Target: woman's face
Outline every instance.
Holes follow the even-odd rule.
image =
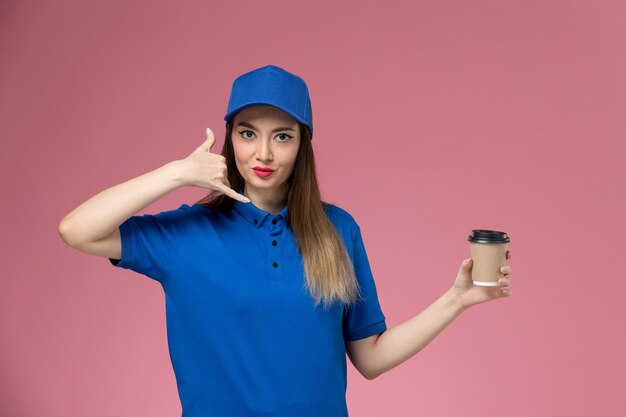
[[[233,129],[231,134],[237,168],[245,181],[248,196],[250,192],[259,193],[264,193],[271,190],[280,192],[284,190],[283,186],[293,171],[300,144],[300,134],[298,122],[285,112],[273,106],[265,105],[259,105],[246,108],[237,113],[233,119]],[[271,174],[253,170],[257,167],[267,168],[274,170]]]

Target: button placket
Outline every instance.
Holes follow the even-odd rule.
[[[280,236],[284,228],[284,223],[275,217],[271,220],[270,237],[270,244],[272,245],[270,262],[271,276],[272,280],[283,280],[284,278],[282,261],[282,247],[278,244]]]

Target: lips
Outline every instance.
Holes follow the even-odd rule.
[[[258,177],[262,178],[266,178],[270,176],[274,171],[274,170],[268,167],[258,166],[257,166],[253,168],[253,170]]]

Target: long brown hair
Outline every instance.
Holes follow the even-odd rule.
[[[329,204],[321,200],[316,174],[314,156],[310,138],[310,132],[307,126],[300,123],[301,140],[293,172],[287,180],[288,193],[287,204],[288,208],[286,222],[294,234],[298,251],[302,256],[307,288],[315,301],[315,307],[323,301],[327,310],[334,302],[338,301],[348,305],[353,304],[362,297],[353,266],[342,239],[338,232],[328,217],[323,207]],[[232,118],[226,127],[225,139],[221,154],[226,158],[228,183],[231,189],[238,191],[244,188],[245,181],[237,169],[232,141]],[[215,195],[211,192],[196,203],[208,208],[215,208],[223,212],[229,211],[233,206],[233,199],[225,194]]]

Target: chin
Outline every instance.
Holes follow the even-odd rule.
[[[280,179],[276,179],[268,180],[260,178],[252,178],[252,181],[247,181],[249,186],[251,186],[257,189],[266,190],[280,188],[285,182]]]

